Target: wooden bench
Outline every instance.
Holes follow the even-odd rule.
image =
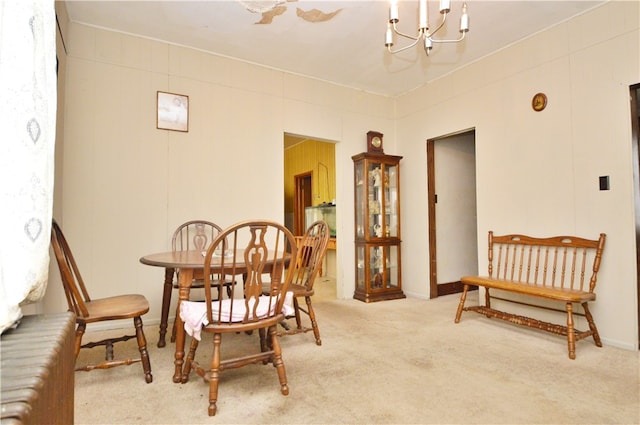
[[[575,359],[575,342],[592,335],[598,348],[602,345],[595,323],[588,307],[588,302],[596,299],[595,288],[606,236],[602,233],[597,241],[571,236],[559,236],[547,238],[537,238],[516,234],[496,236],[489,230],[488,237],[488,277],[472,276],[465,276],[460,279],[464,286],[455,317],[455,323],[459,323],[462,311],[474,311],[487,316],[565,336],[567,337],[569,358]],[[558,311],[566,312],[566,326],[556,324],[501,311],[491,307],[491,299],[495,299]],[[565,310],[503,298],[491,294],[493,289],[565,303]],[[469,286],[480,286],[485,288],[485,305],[464,307]],[[574,314],[585,316],[589,326],[589,331],[579,331],[574,328]],[[582,304],[584,313],[574,313],[573,304]]]

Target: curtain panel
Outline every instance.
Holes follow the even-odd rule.
[[[0,330],[4,331],[18,322],[23,314],[20,306],[26,303],[37,302],[44,296],[48,278],[49,252],[53,197],[54,151],[56,128],[57,77],[56,72],[56,34],[54,0],[1,0],[0,5],[0,207],[3,213],[0,222]]]

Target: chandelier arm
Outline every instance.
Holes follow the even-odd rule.
[[[406,46],[395,50],[392,50],[390,45],[387,46],[387,50],[391,53],[393,54],[401,52],[415,46],[420,40],[419,36],[418,38],[415,38],[415,41],[409,45]]]
[[[454,43],[462,41],[465,38],[466,32],[463,32],[460,38],[456,39],[442,40],[431,39],[432,42],[435,43]]]
[[[446,12],[441,15],[443,15],[441,23],[431,32],[427,34],[427,37],[431,38],[432,37],[443,27],[446,21],[447,16],[447,12]]]
[[[406,34],[402,32],[397,29],[396,22],[392,22],[392,26],[394,33],[400,36],[416,41],[417,42],[412,45],[418,44],[417,43],[423,35],[424,31],[421,29],[418,30],[418,35],[414,36],[407,34]]]

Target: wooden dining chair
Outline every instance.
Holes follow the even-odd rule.
[[[254,364],[273,364],[279,377],[281,393],[286,396],[289,392],[281,348],[276,328],[286,315],[292,313],[291,296],[285,299],[293,275],[289,264],[296,259],[297,248],[294,236],[286,227],[273,221],[243,221],[226,229],[214,241],[205,255],[204,280],[205,303],[186,301],[181,302],[181,317],[188,332],[193,335],[189,351],[184,365],[182,381],[185,383],[192,368],[209,384],[209,397],[208,414],[213,417],[216,413],[220,375],[223,370]],[[259,343],[254,352],[238,357],[223,359],[221,353],[222,336],[226,334],[251,333],[256,330],[259,334]],[[211,364],[206,367],[200,365],[194,359],[201,331],[213,335],[213,348]],[[229,297],[213,297],[211,274],[217,274],[223,279],[229,277],[234,278]],[[270,286],[267,295],[262,292],[264,275],[269,275]]]
[[[291,285],[288,290],[293,293],[293,302],[296,327],[292,329],[285,321],[281,325],[286,329],[279,335],[288,335],[313,331],[317,345],[322,345],[320,334],[314,310],[313,310],[311,298],[314,294],[314,283],[316,278],[320,273],[330,237],[330,230],[328,225],[325,221],[319,220],[310,225],[298,242],[298,254]],[[311,323],[311,327],[303,326],[300,312],[307,314]],[[306,309],[301,306],[299,298],[304,298]]]
[[[172,251],[180,251],[195,250],[205,252],[211,243],[218,235],[223,230],[220,226],[212,222],[204,220],[190,220],[177,227],[172,236]],[[168,317],[173,289],[179,289],[178,282],[179,270],[168,268],[165,271],[165,276],[162,303],[158,347],[162,347],[166,346],[165,337],[168,325]],[[192,283],[191,288],[203,288],[203,275],[201,270],[196,270],[194,276]],[[176,325],[174,320],[170,342],[175,342],[176,334]]]
[[[77,364],[75,370],[90,371],[94,369],[101,369],[141,362],[147,384],[152,382],[151,366],[145,338],[141,316],[149,312],[149,303],[143,295],[135,294],[120,295],[97,299],[92,299],[82,278],[78,267],[63,233],[55,220],[53,220],[51,239],[51,244],[56,258],[69,308],[76,316],[76,326],[74,353],[76,361],[81,348],[89,348],[104,345],[106,350],[106,359],[99,364],[89,364],[79,367]],[[92,323],[132,318],[135,330],[135,335],[127,335],[105,339],[97,342],[90,342],[83,345],[82,340],[87,324]],[[114,358],[114,344],[126,341],[136,337],[141,358],[118,360]]]

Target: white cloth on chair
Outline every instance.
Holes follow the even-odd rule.
[[[204,302],[186,301],[182,301],[180,305],[180,317],[184,324],[184,328],[187,333],[198,340],[201,340],[201,329],[208,324],[206,304]],[[216,301],[212,302],[212,314],[214,318],[218,318],[219,313],[221,322],[240,322],[244,319],[246,312],[246,307],[244,299],[224,299],[222,302],[221,312],[219,312],[220,302]],[[260,297],[256,314],[258,318],[265,317],[270,313],[272,314],[277,300],[272,299],[269,306],[269,296],[264,295]],[[286,317],[295,314],[293,306],[293,293],[289,291],[286,293],[282,311]],[[248,303],[251,312],[252,311],[255,304],[255,299],[250,299]],[[250,313],[248,318],[252,318],[252,314]]]

